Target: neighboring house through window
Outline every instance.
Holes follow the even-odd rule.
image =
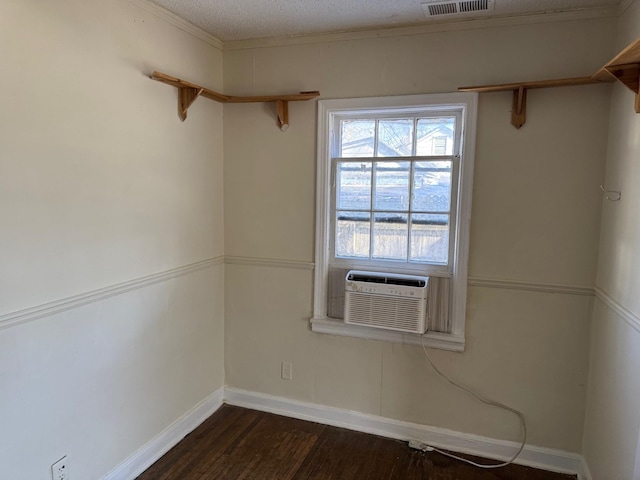
[[[425,345],[455,350],[463,350],[467,278],[467,270],[477,96],[472,93],[443,94],[319,101],[315,295],[312,325],[313,331],[410,343],[420,343],[420,335],[346,324],[342,322],[344,303],[344,277],[350,269],[430,276],[428,306],[429,329],[425,337]]]

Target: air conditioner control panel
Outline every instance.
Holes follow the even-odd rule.
[[[390,295],[406,297],[416,297],[416,292],[414,287],[407,287],[376,284],[364,284],[360,282],[353,282],[347,281],[346,284],[345,289],[352,292],[376,294],[383,295]]]

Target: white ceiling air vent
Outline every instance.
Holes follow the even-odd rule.
[[[421,4],[424,12],[427,17],[444,16],[488,12],[493,10],[495,0],[460,0],[456,1],[433,1],[425,2]]]

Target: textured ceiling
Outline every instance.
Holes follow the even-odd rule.
[[[377,28],[426,24],[437,21],[469,19],[470,16],[426,17],[421,4],[429,0],[150,0],[223,41],[230,41],[263,38],[282,37]],[[563,12],[617,6],[621,0],[495,0],[493,12],[476,13],[477,17],[498,17]]]

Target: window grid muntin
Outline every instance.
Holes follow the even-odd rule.
[[[393,264],[407,268],[415,269],[416,268],[435,267],[435,271],[450,277],[453,260],[455,241],[455,231],[451,231],[456,221],[459,157],[450,155],[444,156],[386,157],[354,157],[332,158],[332,167],[333,177],[331,198],[332,202],[332,222],[331,263],[335,265],[351,265],[355,262],[367,261],[365,266],[369,267],[373,266],[388,267]],[[447,211],[419,210],[413,210],[413,191],[415,164],[422,161],[451,161],[451,176],[449,208]],[[447,263],[411,261],[411,219],[413,213],[419,214],[448,215],[448,230],[449,238]],[[375,209],[374,196],[376,176],[374,172],[376,162],[383,163],[398,163],[399,161],[410,162],[410,176],[409,180],[410,196],[407,210],[388,211]],[[338,163],[361,163],[371,163],[370,209],[337,209],[337,191]],[[373,256],[375,236],[374,231],[374,223],[375,213],[386,213],[394,214],[406,214],[408,231],[407,240],[407,260],[385,259],[377,258]],[[338,230],[338,212],[360,212],[369,214],[369,255],[368,260],[363,257],[336,256],[336,241]]]
[[[330,135],[332,139],[328,148],[332,158],[330,169],[331,183],[329,230],[332,238],[329,243],[329,264],[337,268],[375,268],[380,270],[413,271],[444,277],[452,277],[456,254],[455,250],[458,224],[457,216],[460,175],[460,154],[462,146],[464,109],[457,105],[422,106],[418,105],[375,109],[360,109],[356,112],[334,112],[331,116],[332,120]],[[375,181],[373,162],[411,160],[412,167],[416,161],[431,161],[452,159],[451,187],[449,209],[449,256],[447,265],[421,262],[413,262],[405,261],[386,260],[382,261],[370,258],[363,262],[363,257],[336,257],[336,247],[337,217],[335,184],[337,176],[336,161],[372,162],[371,175],[372,176],[370,201],[373,208],[373,196]],[[439,156],[433,155],[405,157],[378,157],[378,120],[406,119],[411,117],[414,121],[412,149],[414,154],[417,150],[417,124],[419,120],[454,118],[452,155]],[[374,155],[363,157],[341,157],[342,147],[342,137],[341,122],[347,120],[375,120],[374,131]],[[372,252],[373,232],[373,218],[370,218],[369,254]],[[439,214],[444,212],[419,211],[415,213],[428,213]],[[372,217],[374,211],[367,211]]]
[[[412,239],[413,233],[412,224],[414,200],[413,194],[415,182],[414,172],[415,174],[415,161],[410,162],[409,187],[409,202],[408,223],[407,246],[407,263],[417,263],[415,262],[411,262],[412,254]],[[417,140],[416,142],[417,135],[415,133],[415,129],[417,125],[417,122],[414,118],[414,132],[412,144],[412,152],[415,153]]]
[[[345,121],[349,121],[368,120],[375,121],[374,128],[374,133],[375,139],[373,156],[366,158],[378,157],[378,146],[376,144],[379,132],[378,124],[380,120],[402,120],[413,119],[413,139],[412,152],[410,156],[416,156],[418,123],[421,120],[454,118],[454,135],[451,155],[460,156],[462,133],[462,110],[456,107],[437,109],[426,109],[422,107],[404,109],[404,108],[367,111],[365,110],[358,113],[335,113],[333,117],[332,134],[334,138],[331,147],[331,154],[332,158],[341,158],[341,153],[343,146],[343,141],[341,124]],[[402,155],[392,158],[400,158]],[[355,157],[343,157],[346,158],[357,158]]]

